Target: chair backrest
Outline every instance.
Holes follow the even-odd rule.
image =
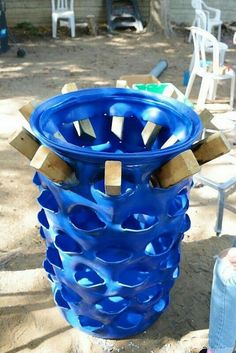
[[[197,27],[191,27],[191,33],[193,38],[194,48],[194,68],[203,68],[207,70],[207,67],[209,67],[209,59],[206,54],[206,52],[207,52],[209,56],[209,48],[211,48],[212,62],[212,69],[213,73],[218,74],[219,70],[220,63],[219,58],[220,50],[220,46],[218,41],[212,34],[205,30],[201,28]]]
[[[207,18],[206,13],[202,10],[195,10],[195,16],[197,25],[196,26],[205,30],[207,30]]]
[[[202,10],[202,1],[200,0],[192,0],[191,3],[192,7],[196,10]]]
[[[52,10],[55,11],[62,11],[73,10],[74,4],[74,0],[51,0],[52,4]]]

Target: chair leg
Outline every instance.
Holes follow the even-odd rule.
[[[208,97],[210,100],[214,100],[216,99],[216,95],[218,83],[218,80],[212,80],[210,84],[208,95]]]
[[[220,49],[219,56],[219,62],[220,66],[223,66],[224,65],[225,57],[226,50],[224,49]]]
[[[191,73],[193,69],[194,65],[194,55],[193,53],[191,60],[189,68],[189,72]]]
[[[233,110],[234,103],[234,99],[235,85],[235,76],[233,76],[231,80],[230,95],[230,110]]]
[[[190,44],[192,40],[192,36],[191,31],[190,31],[188,39],[188,41]],[[195,17],[193,21],[192,26],[194,26],[198,23],[195,22],[197,22],[196,17]]]
[[[53,19],[52,20],[52,37],[55,38],[57,37],[57,20]]]
[[[216,235],[219,236],[222,230],[223,216],[224,212],[225,200],[225,195],[224,191],[219,191],[218,198],[217,218],[216,220],[215,229]]]
[[[136,29],[138,33],[143,31],[143,27],[142,22],[138,20],[137,22]]]
[[[218,28],[218,40],[220,43],[221,37],[221,25],[219,25]]]
[[[212,32],[213,29],[214,31],[214,26],[213,28],[209,22],[208,21],[207,30],[208,32],[214,35]]]
[[[195,72],[192,71],[190,75],[189,81],[186,89],[185,96],[187,98],[188,98],[192,89],[193,84],[196,76]]]
[[[199,109],[203,109],[207,96],[209,89],[209,82],[210,82],[208,77],[203,77],[198,97],[197,104],[197,108]]]
[[[188,38],[188,42],[191,43],[192,39],[192,37],[191,30]]]
[[[70,18],[69,20],[71,31],[71,37],[73,37],[74,39],[75,35],[75,18],[73,17],[74,18]]]

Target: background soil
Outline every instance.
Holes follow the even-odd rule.
[[[207,340],[210,292],[214,260],[213,256],[221,250],[231,245],[232,237],[236,235],[236,220],[232,213],[225,211],[223,236],[219,238],[215,237],[214,228],[216,205],[216,193],[206,187],[192,190],[189,214],[192,220],[192,226],[185,236],[182,249],[181,275],[171,293],[171,302],[169,308],[153,326],[142,334],[127,340],[115,341],[97,339],[86,335],[70,327],[61,316],[54,304],[49,284],[41,267],[45,251],[45,246],[38,233],[39,228],[37,220],[38,207],[35,200],[38,194],[31,181],[33,173],[27,160],[10,147],[7,142],[8,136],[18,127],[26,123],[18,111],[22,105],[32,99],[42,100],[60,93],[61,88],[65,83],[73,81],[80,87],[114,86],[116,80],[122,75],[130,73],[148,73],[162,57],[168,60],[169,66],[161,77],[161,81],[173,83],[184,92],[182,81],[183,71],[188,69],[192,51],[192,44],[185,43],[185,32],[177,32],[174,38],[167,40],[159,35],[144,34],[138,35],[127,32],[111,37],[105,34],[94,37],[83,34],[74,39],[65,36],[59,40],[45,39],[28,39],[22,44],[27,51],[27,56],[22,59],[16,58],[16,46],[0,57],[0,120],[0,166],[0,219],[1,223],[0,256],[0,352],[9,353],[23,352],[66,353],[138,352],[143,353],[172,352],[197,352]],[[231,47],[226,57],[235,69],[235,49],[232,44],[232,36],[226,34],[223,39]],[[217,174],[224,176],[232,171],[217,165]],[[234,194],[230,202],[235,203]]]

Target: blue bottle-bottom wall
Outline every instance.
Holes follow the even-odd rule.
[[[171,288],[179,274],[180,251],[183,234],[190,226],[190,220],[186,214],[189,204],[189,192],[191,185],[191,178],[165,189],[153,186],[152,173],[178,154],[190,148],[201,132],[201,124],[197,115],[187,106],[172,99],[129,89],[107,89],[87,89],[55,97],[38,106],[31,117],[30,122],[33,131],[38,140],[69,163],[74,172],[73,178],[61,184],[54,183],[40,173],[36,173],[34,180],[40,191],[38,202],[42,208],[38,215],[41,226],[40,232],[46,243],[46,253],[44,267],[52,284],[54,299],[66,319],[71,325],[96,336],[107,338],[121,338],[133,335],[143,331],[157,319],[168,306]],[[122,179],[120,195],[114,196],[107,195],[104,188],[104,169],[106,160],[113,160],[122,162]],[[161,127],[160,133],[150,146],[145,145],[141,133],[149,121]],[[73,122],[88,119],[95,130],[92,138],[87,134],[78,135]],[[112,130],[112,121],[114,117],[123,117],[124,123],[122,137],[118,138]],[[163,149],[163,144],[172,136],[176,136],[176,144]]]
[[[40,234],[45,239],[47,248],[45,260],[43,265],[51,282],[55,302],[62,312],[67,321],[72,325],[90,334],[106,338],[120,338],[133,335],[143,331],[155,321],[167,307],[169,303],[170,290],[179,274],[179,268],[181,241],[184,233],[190,226],[190,221],[186,211],[188,207],[188,195],[191,184],[190,179],[166,190],[155,188],[148,184],[137,187],[133,190],[129,187],[124,193],[117,197],[112,205],[108,197],[95,185],[77,185],[70,189],[54,184],[45,177],[36,174],[34,181],[39,187],[41,192],[38,201],[42,208],[38,216],[41,227]],[[96,202],[103,200],[103,208]],[[90,193],[91,199],[84,198]],[[138,198],[144,203],[137,203]],[[116,212],[119,204],[120,211]]]

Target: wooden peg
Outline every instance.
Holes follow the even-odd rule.
[[[120,195],[121,191],[122,173],[122,163],[119,161],[106,161],[105,164],[105,191],[107,195],[114,196]]]
[[[79,90],[78,89],[78,88],[76,84],[77,83],[72,82],[70,83],[68,83],[63,86],[61,90],[61,93],[64,94],[71,92]]]
[[[124,117],[120,116],[113,116],[112,121],[111,131],[121,140],[122,139],[124,123]]]
[[[19,110],[20,112],[29,123],[30,118],[38,103],[39,102],[33,101],[31,101],[21,107]]]
[[[74,121],[73,124],[75,128],[78,135],[78,136],[82,136],[80,135],[82,134],[79,121]]]
[[[11,146],[12,146],[22,154],[30,160],[32,159],[38,149],[40,145],[38,140],[27,130],[23,127],[21,127],[13,133],[10,137],[8,141]]]
[[[58,139],[62,141],[66,142],[66,140],[62,134],[58,131],[56,131],[53,136]]]
[[[192,146],[192,150],[199,164],[201,165],[229,152],[231,148],[230,144],[229,143],[225,137],[221,132],[217,132],[200,141]]]
[[[127,81],[125,80],[117,80],[116,83],[116,88],[128,88]]]
[[[90,121],[90,119],[84,119],[79,121],[80,127],[82,131],[82,132],[92,137],[92,138],[96,138],[96,135],[92,125]]]
[[[191,150],[187,150],[178,155],[164,165],[159,169],[154,172],[151,181],[155,187],[155,179],[161,187],[166,188],[176,184],[181,181],[199,172],[200,171],[200,167],[192,151]]]
[[[43,145],[39,147],[39,148],[31,161],[30,166],[37,170],[39,172],[43,174],[54,182],[59,183],[63,182],[72,177],[73,173],[73,171],[71,167],[62,159],[49,149]]]
[[[93,138],[96,138],[96,135],[92,125],[90,121],[90,119],[84,119],[82,120],[75,121],[73,122],[74,128],[75,128],[78,135],[80,137],[83,133],[88,135]]]
[[[169,147],[173,145],[177,142],[178,142],[178,138],[174,135],[171,135],[165,142],[161,147],[161,149],[163,149]]]
[[[209,129],[217,129],[215,125],[211,123],[211,121],[214,117],[214,116],[208,109],[204,109],[199,112],[199,115],[203,124],[204,128]]]
[[[141,133],[143,141],[145,146],[150,147],[154,142],[162,127],[162,126],[156,124],[150,121],[148,121],[145,126]]]

